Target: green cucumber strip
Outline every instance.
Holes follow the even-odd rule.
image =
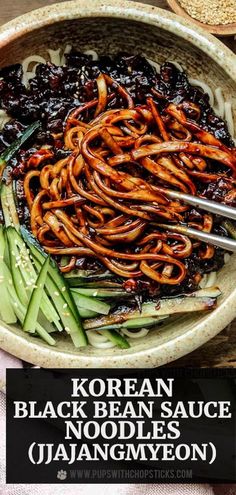
[[[4,232],[4,228],[1,224],[0,226],[0,261],[4,259],[5,247],[5,241]]]
[[[36,281],[36,285],[32,292],[23,325],[23,329],[28,332],[34,332],[36,327],[36,323],[38,318],[39,309],[40,307],[44,289],[44,287],[47,275],[50,258],[48,257],[45,261],[40,271]]]
[[[145,318],[140,318],[128,320],[124,323],[122,324],[122,328],[132,329],[136,329],[146,327],[152,326],[159,323],[165,319],[169,317],[169,315],[162,315],[164,316]]]
[[[3,269],[4,277],[9,294],[11,299],[14,306],[14,309],[19,320],[21,324],[23,323],[26,312],[26,306],[24,306],[18,296],[15,288],[13,282],[12,275],[10,270],[4,262],[3,267]]]
[[[96,330],[102,331],[106,329],[107,330],[119,330],[124,328],[127,329],[135,329],[151,327],[158,324],[167,318],[168,318],[167,314],[166,316],[155,317],[145,318],[141,318],[126,320],[125,322],[96,328]]]
[[[24,285],[26,289],[28,301],[37,278],[37,273],[29,255],[27,248],[25,243],[18,232],[12,227],[7,227],[7,233],[8,237],[14,244],[18,249],[19,268],[22,277],[24,281]],[[59,316],[53,304],[45,292],[44,291],[41,303],[41,310],[49,322],[54,322],[60,329]],[[41,266],[36,267],[39,273]]]
[[[47,343],[52,346],[54,346],[56,343],[55,339],[40,325],[36,326],[36,330],[38,335]]]
[[[50,263],[49,266],[48,275],[45,283],[45,287],[48,292],[53,296],[53,301],[57,311],[60,316],[63,325],[65,329],[71,336],[73,342],[76,347],[81,347],[87,345],[87,337],[80,322],[81,320],[77,320],[71,310],[69,305],[66,300],[64,296],[66,291],[61,292],[53,279],[50,274]],[[34,263],[40,265],[39,259],[34,258]],[[42,259],[45,260],[44,256]]]
[[[129,297],[132,295],[127,292],[123,290],[119,290],[112,288],[108,289],[102,288],[89,288],[77,287],[79,288],[75,288],[71,289],[73,293],[75,292],[81,295],[97,298],[116,298],[121,297],[122,299],[125,297]]]
[[[48,273],[45,284],[45,288],[49,296],[54,297],[56,293],[57,295],[58,289],[56,285],[51,278],[49,274]],[[52,323],[54,323],[57,328],[57,329],[59,332],[63,331],[63,328],[60,322],[60,315],[59,315],[57,310],[56,309],[57,318],[55,319],[53,319]],[[38,260],[34,258],[34,262],[35,266],[39,273],[41,266],[42,266]],[[53,298],[53,301],[55,301],[55,298]]]
[[[68,284],[71,288],[82,288],[107,289],[122,289],[122,285],[118,283],[107,280],[103,280],[85,281],[82,279],[70,277],[72,278],[66,277],[65,277]],[[89,279],[87,280],[91,280],[93,279]],[[69,274],[64,274],[67,275]]]
[[[88,309],[82,308],[78,306],[78,310],[81,318],[93,318],[99,315],[95,312]]]
[[[51,334],[52,333],[58,332],[58,330],[55,325],[54,323],[49,322],[46,318],[42,313],[43,312],[39,311],[38,319],[37,321],[40,325],[41,327],[45,329],[47,333]],[[62,332],[63,328],[61,325],[61,330]]]
[[[82,278],[81,282],[86,281],[84,282],[88,281],[92,282],[95,280],[100,280],[107,279],[105,280],[115,277],[113,276],[115,275],[108,271],[100,273],[93,270],[87,270],[75,269],[70,271],[70,272],[65,274],[65,278],[70,279],[77,279],[78,283]]]
[[[92,319],[83,321],[85,330],[101,327],[113,324],[122,323],[127,320],[141,318],[160,316],[182,313],[211,310],[215,308],[216,304],[216,299],[207,297],[198,297],[184,296],[186,297],[181,297],[165,299],[161,299],[158,303],[143,303],[141,313],[137,310],[131,310]]]
[[[59,314],[60,314],[61,320],[65,330],[70,336],[76,348],[77,347],[82,347],[87,345],[87,337],[80,322],[77,320],[75,318],[62,294],[58,292],[54,298],[54,302]]]
[[[9,227],[6,231],[7,239],[8,251],[8,255],[10,263],[10,269],[15,289],[18,297],[22,304],[27,307],[29,299],[29,296],[26,290],[25,283],[22,273],[19,267],[19,262],[20,258],[19,253],[17,246],[14,241],[13,237],[9,235]]]
[[[72,288],[71,292],[75,301],[76,305],[85,309],[91,310],[97,313],[106,315],[109,313],[110,309],[111,306],[108,304],[96,299],[97,298],[92,298],[79,294],[75,291]]]
[[[53,260],[50,260],[48,271],[48,275],[55,285],[57,294],[54,298],[54,304],[60,316],[63,325],[65,329],[70,335],[75,346],[78,347],[86,346],[88,342],[87,337],[82,325],[80,315],[72,295],[66,281]],[[28,230],[22,227],[21,231],[23,238],[28,246],[34,259],[42,264],[47,256],[36,240],[28,231]]]
[[[220,289],[216,286],[214,287],[208,287],[200,289],[197,290],[190,294],[191,297],[207,297],[218,298],[222,293]]]
[[[1,191],[1,203],[5,224],[6,228],[10,225],[14,225],[14,226],[18,231],[19,227],[19,219],[18,214],[16,208],[13,190],[12,183],[8,183],[10,184],[2,184]]]
[[[1,154],[0,159],[0,179],[2,176],[7,163],[21,147],[33,134],[40,126],[41,125],[39,121],[36,121],[25,129],[20,137],[16,140]]]
[[[17,322],[17,320],[9,295],[7,288],[7,282],[5,278],[4,271],[4,264],[5,264],[3,260],[5,248],[5,242],[3,228],[1,225],[0,232],[0,294],[0,317],[5,323],[9,324],[13,324]]]
[[[126,349],[130,348],[130,345],[128,341],[115,330],[104,330],[103,333],[106,337],[118,347],[122,349]]]
[[[60,272],[55,261],[51,259],[49,267],[49,274],[52,279],[56,285],[59,292],[61,292],[75,318],[78,322],[80,327],[81,326],[79,313],[73,298],[66,280]],[[21,226],[21,232],[23,237],[31,252],[34,259],[36,259],[42,264],[47,256],[35,238],[28,231],[28,230]]]
[[[4,277],[7,283],[7,287],[9,295],[11,299],[11,301],[14,301],[13,306],[14,304],[14,310],[18,319],[22,326],[25,318],[26,310],[26,309],[22,304],[18,298],[17,294],[14,287],[10,271],[6,265],[4,263],[3,269],[4,273]],[[55,340],[49,335],[47,330],[42,327],[38,321],[36,324],[36,331],[40,337],[44,340],[50,345],[52,345],[52,346],[56,344]]]
[[[63,255],[60,259],[60,264],[62,267],[66,266],[69,262],[70,261],[70,257],[65,255]]]

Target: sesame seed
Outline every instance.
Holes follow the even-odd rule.
[[[212,25],[227,24],[236,23],[236,15],[235,0],[180,0],[180,4],[186,11],[191,17],[205,24]]]

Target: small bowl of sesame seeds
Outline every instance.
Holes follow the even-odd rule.
[[[204,28],[213,34],[220,36],[236,35],[236,0],[167,0],[169,5],[175,13],[195,22],[198,25]]]

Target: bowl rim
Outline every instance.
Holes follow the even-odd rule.
[[[21,34],[25,34],[60,21],[71,20],[78,18],[91,17],[111,17],[119,19],[135,20],[150,24],[164,29],[171,32],[176,32],[183,38],[199,48],[213,59],[219,65],[221,65],[220,60],[224,60],[224,69],[236,82],[236,55],[225,45],[213,35],[200,26],[198,26],[191,20],[182,17],[174,13],[158,7],[147,4],[125,0],[72,0],[59,3],[55,3],[49,6],[33,10],[13,19],[0,27],[0,49],[10,42],[18,38]]]
[[[198,322],[194,327],[183,334],[150,349],[132,352],[123,350],[113,355],[83,355],[79,351],[71,352],[47,346],[41,342],[33,342],[27,339],[25,335],[17,335],[8,327],[0,325],[0,348],[24,360],[40,366],[58,368],[100,368],[112,368],[153,367],[162,365],[181,357],[186,354],[191,352],[216,335],[236,317],[236,287],[222,304],[205,318]],[[220,41],[200,27],[191,22],[163,9],[150,5],[124,0],[117,2],[113,0],[71,0],[66,2],[55,4],[32,11],[12,20],[0,28],[0,49],[12,42],[20,36],[56,22],[72,20],[78,18],[84,18],[103,17],[137,21],[164,29],[170,32],[175,32],[179,36],[197,47],[213,59],[217,64],[221,66],[234,82],[236,82],[236,55]],[[224,318],[220,317],[223,312]]]

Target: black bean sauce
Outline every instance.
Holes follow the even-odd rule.
[[[115,57],[101,56],[97,61],[93,61],[91,57],[73,50],[66,57],[66,65],[60,68],[51,63],[37,65],[35,77],[31,79],[27,88],[22,83],[23,70],[20,64],[13,65],[0,70],[0,107],[8,113],[12,120],[5,125],[0,135],[0,153],[12,142],[16,139],[25,127],[36,120],[40,120],[42,125],[37,135],[32,138],[11,162],[12,174],[16,180],[16,188],[18,199],[18,208],[21,222],[28,224],[29,213],[25,204],[22,183],[24,168],[22,164],[24,160],[34,150],[46,143],[52,145],[56,161],[69,153],[63,149],[63,141],[60,135],[63,131],[66,117],[71,110],[96,97],[97,93],[96,78],[101,71],[108,74],[116,81],[126,88],[133,98],[136,105],[145,104],[147,97],[152,96],[157,104],[160,112],[163,113],[167,105],[172,102],[178,104],[188,101],[196,103],[200,108],[200,116],[185,108],[188,118],[197,121],[202,128],[210,132],[228,146],[234,146],[224,120],[216,116],[209,103],[209,97],[199,89],[190,85],[186,73],[179,70],[172,63],[163,63],[159,75],[153,66],[141,55],[131,55],[127,53],[118,53]],[[201,260],[195,252],[185,261],[188,271],[188,276],[181,287],[182,292],[190,291],[197,287],[193,277],[197,273],[204,273],[219,269],[223,264],[223,250],[216,248],[214,257],[210,260]],[[205,197],[219,201],[228,193],[228,183],[223,178],[215,183],[206,184],[198,183],[198,191]],[[130,283],[136,293],[148,293],[156,296],[161,293],[156,284],[143,280]],[[162,286],[161,291],[162,295],[173,295],[180,291],[179,287]],[[109,108],[125,106],[120,96],[116,96],[108,104]],[[186,220],[197,221],[200,212],[192,209],[186,213]],[[221,235],[228,235],[216,220],[213,231]],[[88,260],[78,260],[78,266],[85,268],[91,268]],[[93,268],[101,268],[99,263],[93,262]],[[89,111],[86,116],[86,120],[91,120]]]

